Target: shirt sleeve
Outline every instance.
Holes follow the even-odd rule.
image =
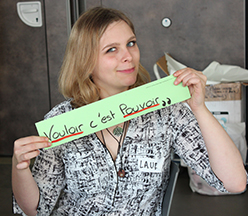
[[[32,168],[32,173],[35,180],[38,186],[40,194],[38,207],[37,210],[37,215],[42,215],[46,216],[51,214],[55,206],[60,195],[61,191],[64,187],[64,166],[62,160],[60,156],[59,149],[56,149],[57,147],[51,149],[45,150],[40,150],[40,155],[36,159],[34,164]],[[13,205],[13,209],[14,213],[18,213],[24,215],[25,215],[20,208],[14,198]]]
[[[226,193],[228,192],[225,188],[222,182],[214,173],[210,165],[208,154],[201,132],[199,125],[192,112],[189,108],[182,104],[178,105],[173,111],[174,120],[173,127],[173,132],[174,140],[173,147],[177,155],[190,167],[195,171],[197,175],[201,176],[210,186],[214,187],[218,190]]]
[[[64,165],[62,159],[62,155],[61,157],[59,146],[51,149],[46,150],[42,150],[37,158],[32,170],[33,175],[35,180],[36,181],[40,191],[40,197],[39,204],[37,209],[38,215],[50,215],[55,206],[60,195],[61,191],[64,187],[65,183],[64,176]]]
[[[62,146],[51,148],[46,150],[44,149],[40,149],[40,154],[36,158],[34,164],[32,168],[32,173],[33,177],[37,184],[40,193],[39,202],[37,210],[37,216],[46,216],[51,214],[56,204],[61,192],[63,189],[65,184],[64,167],[62,152]],[[45,119],[58,115],[71,110],[68,100],[67,102],[62,103],[58,106],[54,107],[45,117]],[[21,209],[18,205],[13,195],[13,212],[20,214],[25,215]]]

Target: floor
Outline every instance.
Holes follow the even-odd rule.
[[[216,196],[211,196],[201,195],[192,192],[189,186],[189,179],[187,169],[183,167],[180,167],[180,171],[177,182],[170,212],[170,216],[230,216],[248,216],[248,191],[240,195]]]
[[[192,192],[188,185],[189,183],[189,179],[188,174],[186,169],[180,166],[180,171],[171,207],[170,216],[183,216],[187,215],[194,216],[248,216],[248,192],[245,192],[244,194],[232,196],[206,196],[197,194]],[[14,215],[12,212],[12,203],[11,180],[11,158],[5,157],[0,157],[0,168],[1,172],[0,179],[0,216],[10,216]]]

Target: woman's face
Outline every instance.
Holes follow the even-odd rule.
[[[95,68],[92,74],[93,81],[100,89],[100,93],[101,99],[124,91],[128,89],[132,85],[136,82],[137,75],[139,67],[140,53],[138,47],[136,43],[136,38],[134,34],[131,29],[126,22],[122,21],[118,21],[113,23],[109,25],[100,40],[99,47],[99,53],[97,63]]]

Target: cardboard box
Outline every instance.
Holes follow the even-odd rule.
[[[240,82],[237,82],[233,83],[222,83],[214,85],[210,85],[206,86],[205,101],[220,101],[237,100],[241,100],[242,94],[242,85]]]
[[[213,114],[217,119],[221,119],[224,120],[229,123],[239,122],[243,122],[246,121],[246,98],[243,93],[243,91],[246,91],[246,84],[244,84],[240,82],[235,82],[237,83],[221,83],[216,85],[212,85],[206,86],[205,103],[208,108]]]
[[[170,75],[168,71],[167,62],[165,56],[163,55],[156,63],[164,73],[168,76]]]
[[[248,83],[243,83],[242,86],[242,94],[241,107],[241,111],[242,119],[244,119],[246,124],[246,140],[248,144],[248,110],[247,112],[248,104]],[[247,157],[247,166],[248,164],[248,155]],[[247,151],[247,156],[248,154],[248,149]]]
[[[217,119],[222,120],[227,123],[242,122],[244,122],[244,119],[242,118],[241,107],[241,100],[230,100],[228,101],[206,101],[205,103],[207,107]]]

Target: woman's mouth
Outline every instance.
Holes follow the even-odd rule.
[[[131,73],[135,71],[135,67],[131,68],[122,70],[117,70],[117,72],[126,73]]]

